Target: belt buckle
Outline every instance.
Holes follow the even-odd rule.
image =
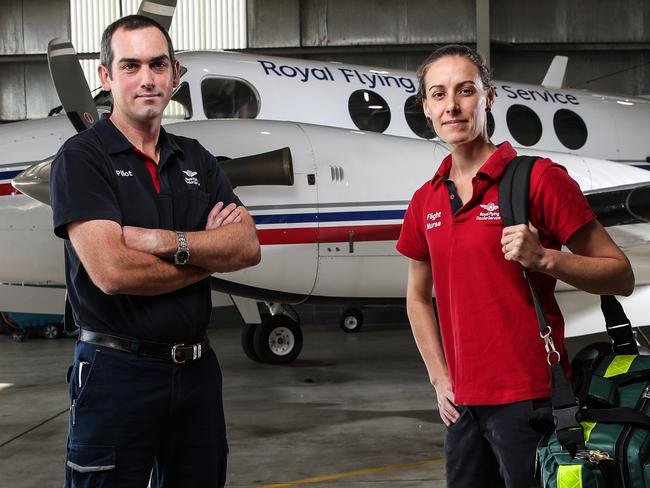
[[[172,345],[171,353],[172,361],[177,364],[184,364],[187,360],[184,359],[180,361],[176,359],[176,352],[178,347],[185,347],[186,344],[180,343]],[[202,347],[201,343],[196,344],[187,347],[192,347],[192,361],[201,358],[202,354]]]
[[[172,347],[171,351],[171,355],[172,361],[176,364],[183,364],[187,361],[184,359],[181,361],[177,360],[176,356],[176,352],[178,347],[182,347],[184,346],[183,342],[178,344],[174,344]]]

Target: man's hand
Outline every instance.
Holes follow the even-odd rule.
[[[537,230],[530,222],[528,225],[520,225],[510,226],[503,229],[501,242],[503,255],[507,261],[515,261],[532,271],[542,271],[546,268],[548,259],[545,248],[541,246]]]
[[[213,208],[208,216],[205,230],[211,230],[227,224],[241,222],[241,214],[239,209],[235,203],[232,203],[224,207],[223,202],[218,202]]]
[[[445,376],[445,377],[438,379],[433,385],[436,392],[439,414],[446,426],[449,427],[458,420],[459,414],[455,407],[454,396],[450,379]]]

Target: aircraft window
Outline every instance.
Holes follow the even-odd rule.
[[[488,135],[490,138],[494,134],[495,128],[495,121],[493,116],[491,112],[487,112],[487,125]]]
[[[422,106],[420,95],[413,95],[406,99],[404,107],[405,117],[408,125],[415,134],[422,138],[429,139],[436,137],[433,127],[428,125]]]
[[[374,92],[367,90],[357,90],[350,95],[348,105],[349,113],[354,123],[359,129],[374,132],[383,133],[390,124],[391,116],[390,110],[387,103],[381,96]]]
[[[586,142],[588,133],[586,126],[582,118],[573,111],[565,109],[560,109],[555,113],[553,121],[556,134],[561,143],[568,148],[573,150],[581,148]]]
[[[171,100],[164,112],[164,116],[168,118],[189,119],[192,117],[192,110],[190,90],[188,82],[182,82],[172,95]]]
[[[509,107],[506,117],[507,125],[510,132],[517,142],[525,146],[531,146],[535,144],[540,140],[542,133],[542,125],[540,120],[536,113],[527,106],[515,104]]]
[[[221,78],[207,78],[202,81],[201,86],[203,101],[203,106],[206,117],[210,119],[221,118],[255,118],[259,112],[259,103],[258,96],[249,84],[240,80]]]

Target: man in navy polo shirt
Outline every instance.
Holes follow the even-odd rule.
[[[170,38],[161,26],[146,17],[129,16],[112,23],[103,34],[99,72],[103,88],[112,92],[114,107],[109,117],[102,118],[92,128],[67,140],[52,165],[51,190],[55,234],[65,240],[66,280],[74,318],[81,331],[69,377],[71,408],[66,466],[66,487],[146,487],[151,476],[153,487],[214,487],[225,485],[227,448],[219,366],[205,334],[211,311],[209,276],[215,272],[233,271],[259,263],[260,251],[253,220],[234,194],[231,185],[214,158],[196,140],[170,135],[161,126],[163,112],[180,77]]]

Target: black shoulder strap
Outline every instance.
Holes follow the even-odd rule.
[[[549,354],[548,359],[551,366],[551,401],[556,433],[560,444],[574,456],[577,451],[584,449],[585,444],[582,427],[578,420],[579,406],[572,387],[564,373],[559,360],[551,364],[549,340],[551,332],[542,309],[541,304],[525,267],[524,274],[531,292],[540,330],[540,334],[545,341],[545,347]],[[507,166],[499,182],[499,210],[504,226],[528,224],[529,210],[528,206],[530,186],[530,177],[534,163],[539,158],[534,156],[516,156]],[[616,334],[609,333],[614,343],[614,350],[620,354],[625,351],[629,354],[635,354],[636,347],[629,322],[616,298],[612,296],[601,297],[602,309],[606,319],[608,332],[616,331]]]
[[[528,223],[528,210],[530,182],[530,176],[534,163],[540,157],[532,156],[517,156],[510,161],[500,179],[498,191],[499,203],[499,210],[504,226],[508,226]]]
[[[584,436],[582,427],[578,419],[579,406],[572,387],[561,366],[559,356],[553,345],[550,326],[548,324],[539,299],[526,269],[524,268],[524,275],[530,290],[538,321],[541,336],[544,341],[548,355],[547,359],[551,370],[551,400],[556,434],[560,443],[573,456],[579,451],[584,449]],[[530,156],[517,156],[509,163],[501,177],[498,190],[499,210],[504,227],[521,224],[528,224],[528,206],[530,186],[530,175],[534,164],[538,157]]]
[[[620,303],[615,296],[607,295],[601,295],[601,309],[605,318],[607,332],[613,343],[612,347],[615,354],[638,355],[639,353],[632,329],[630,321],[626,315]]]

